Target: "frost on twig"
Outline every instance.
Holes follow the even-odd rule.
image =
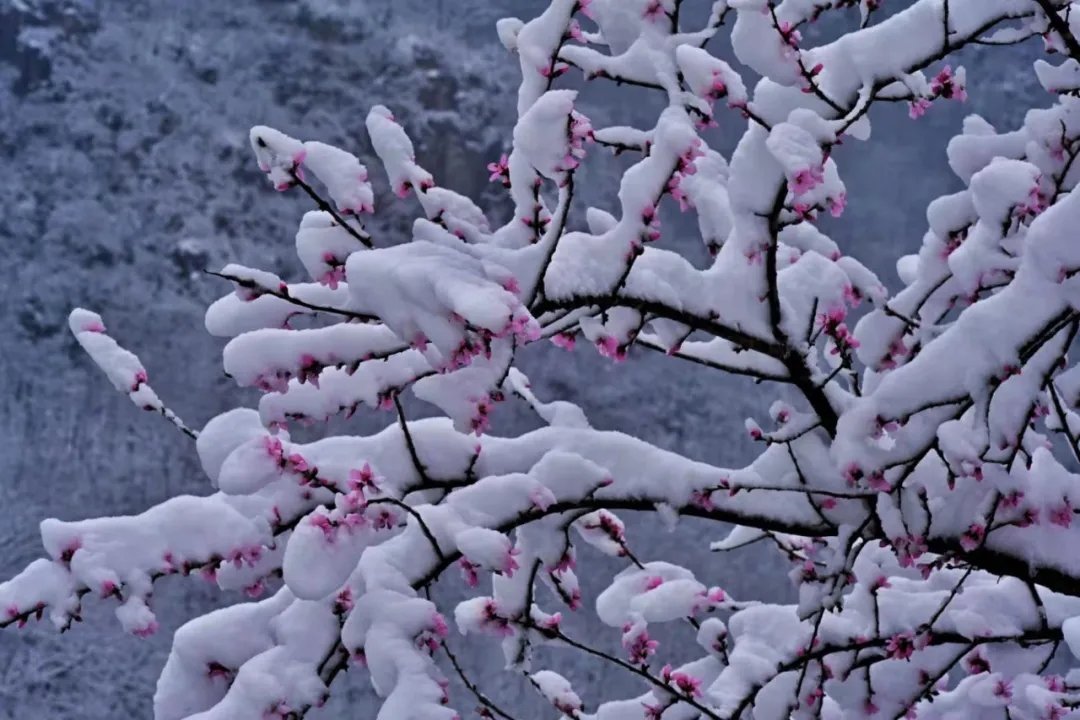
[[[198,436],[197,432],[187,427],[175,413],[164,405],[150,385],[146,371],[138,357],[118,344],[107,332],[100,315],[78,307],[69,314],[69,328],[83,349],[107,376],[115,389],[125,394],[139,408],[149,412],[157,412],[185,434],[194,439]]]

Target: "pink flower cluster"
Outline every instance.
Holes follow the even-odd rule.
[[[369,463],[365,463],[361,469],[350,470],[348,482],[348,492],[344,495],[345,507],[354,512],[364,510],[371,499],[382,493],[378,483],[383,479],[375,474]]]
[[[832,217],[840,217],[844,211],[847,203],[846,192],[842,192],[824,199],[824,206],[819,202],[809,202],[797,199],[824,183],[824,163],[828,158],[831,147],[824,148],[824,156],[821,163],[801,169],[788,177],[787,186],[789,191],[796,200],[791,207],[799,220],[814,220],[818,211],[826,208]]]
[[[274,187],[279,192],[284,192],[296,185],[298,181],[303,182],[305,178],[302,164],[306,156],[306,149],[301,149],[292,157],[287,159],[282,168],[289,177],[276,183]],[[261,171],[266,174],[272,179],[273,167],[265,161],[260,160],[257,165]]]
[[[665,190],[672,198],[678,202],[681,210],[685,211],[693,206],[691,201],[681,186],[681,181],[683,177],[697,174],[696,159],[705,155],[700,138],[695,138],[689,147],[679,158],[675,169],[666,185]]]
[[[551,342],[557,346],[566,350],[572,350],[576,344],[575,333],[572,331],[566,331],[555,334],[551,338]]]
[[[414,187],[413,183],[409,181],[404,181],[395,188],[395,193],[398,197],[403,199],[407,197],[409,193]],[[434,182],[429,178],[422,178],[419,183],[418,192],[422,193],[435,187]]]
[[[473,588],[477,587],[479,583],[479,576],[478,572],[482,567],[478,564],[471,562],[468,558],[463,556],[458,562],[462,575],[468,587]]]
[[[358,215],[362,213],[374,213],[374,206],[369,203],[365,203],[355,198],[351,204],[340,206],[340,211],[342,215]],[[358,184],[362,185],[368,182],[369,178],[366,171],[363,171],[357,175],[356,180]]]
[[[449,636],[449,629],[444,617],[440,613],[436,612],[430,617],[430,627],[423,630],[417,635],[414,642],[417,647],[421,649],[427,649],[429,653],[434,654],[439,648],[442,640]]]
[[[500,181],[504,187],[508,188],[511,186],[508,161],[508,157],[504,152],[499,160],[488,164],[487,168],[490,173],[489,182]]]
[[[654,654],[659,645],[658,641],[650,639],[648,631],[644,628],[634,631],[634,625],[628,622],[623,628],[624,636],[622,640],[622,646],[628,653],[630,662],[639,665],[646,664],[650,656]]]
[[[501,391],[496,390],[491,392],[486,396],[469,398],[469,402],[473,404],[473,408],[472,415],[470,419],[470,430],[478,436],[486,433],[490,426],[490,414],[493,408],[493,403],[502,401],[505,397]]]
[[[345,280],[345,262],[337,257],[331,252],[328,251],[323,254],[322,259],[329,269],[318,278],[318,282],[327,286],[334,290],[338,288],[339,284]]]
[[[513,308],[505,326],[496,333],[484,328],[475,327],[464,318],[455,313],[451,315],[451,320],[465,327],[461,341],[438,370],[442,373],[447,373],[469,365],[474,357],[483,355],[487,360],[492,357],[492,340],[510,338],[523,345],[540,339],[542,330],[539,324],[521,305],[519,299],[514,297],[511,304]],[[506,282],[503,288],[516,295],[520,290],[515,279]],[[427,339],[421,336],[413,342],[421,347],[426,347]]]
[[[614,336],[605,334],[598,338],[595,342],[596,347],[602,356],[612,359],[618,362],[625,360],[627,355],[627,346],[623,344]]]
[[[588,117],[575,110],[570,113],[568,123],[569,149],[561,164],[557,169],[564,172],[570,172],[577,168],[586,154],[585,143],[594,141],[593,127]],[[560,188],[568,181],[565,179],[560,184]]]
[[[845,351],[857,349],[860,343],[852,334],[844,322],[847,312],[846,307],[840,306],[818,315],[817,322],[823,333],[833,340],[834,346],[831,350],[831,354],[835,355]]]
[[[791,193],[796,196],[801,196],[824,182],[824,167],[822,163],[818,165],[799,170],[792,176],[788,179],[788,188]]]
[[[614,543],[624,548],[619,553],[620,556],[625,556],[625,529],[623,524],[616,516],[605,510],[601,510],[596,513],[597,521],[590,521],[582,524],[586,530],[593,531],[598,531],[606,535]]]
[[[671,665],[666,665],[661,669],[660,678],[664,683],[672,686],[681,694],[687,697],[700,697],[702,693],[700,687],[702,680],[697,677],[681,671],[673,671]]]
[[[510,637],[514,635],[514,630],[509,619],[503,617],[498,614],[498,606],[494,599],[489,598],[485,602],[481,619],[481,628],[485,631],[499,637]]]
[[[1048,208],[1051,198],[1045,193],[1037,182],[1030,191],[1027,202],[1021,204],[1016,206],[1013,211],[1013,216],[1021,220],[1027,220],[1036,217]]]
[[[950,99],[956,99],[962,102],[966,101],[967,97],[966,90],[953,73],[951,66],[946,65],[930,83],[930,97],[917,97],[909,103],[909,115],[913,120],[922,116],[930,106],[932,101],[939,98]]]

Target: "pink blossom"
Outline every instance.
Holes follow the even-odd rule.
[[[159,623],[155,620],[151,620],[148,624],[134,629],[130,632],[138,637],[143,638],[147,638],[155,634],[160,627]]]
[[[221,678],[231,682],[233,675],[233,671],[218,662],[212,661],[207,664],[207,675],[211,680]]]
[[[340,616],[351,612],[354,606],[354,600],[351,588],[347,586],[337,593],[334,603],[334,614]]]
[[[785,21],[780,23],[777,27],[782,39],[786,45],[793,49],[797,48],[798,44],[801,40],[801,33],[790,23]]]
[[[148,382],[148,377],[146,371],[140,368],[136,371],[129,391],[132,392],[138,390],[141,385]]]
[[[546,511],[550,507],[553,502],[554,498],[553,494],[546,488],[540,488],[530,493],[529,498],[533,506],[542,512]]]
[[[989,662],[978,649],[968,655],[964,660],[964,664],[965,668],[969,674],[976,674],[987,673],[991,671]]]
[[[1039,510],[1032,508],[1026,508],[1023,513],[1020,519],[1016,522],[1017,526],[1022,528],[1040,524],[1041,520]]]
[[[916,119],[923,116],[931,104],[930,100],[925,98],[918,98],[909,103],[909,115],[911,119]]]
[[[507,618],[502,617],[498,614],[496,602],[489,598],[485,603],[481,622],[481,626],[487,631],[499,637],[510,637],[514,635],[514,630]]]
[[[830,215],[835,218],[841,217],[846,207],[847,201],[846,196],[846,192],[842,192],[835,196],[827,198],[826,201]]]
[[[571,611],[577,611],[582,607],[581,592],[580,588],[575,588],[571,591],[570,596],[567,600],[567,605]]]
[[[662,585],[664,581],[662,577],[658,576],[651,576],[646,579],[644,587],[645,591],[649,591],[654,589]]]
[[[879,471],[871,472],[867,477],[867,485],[872,489],[879,492],[888,492],[892,490],[891,486],[885,477],[883,473]]]
[[[728,89],[721,73],[714,70],[712,74],[712,82],[707,93],[707,98],[712,101],[724,98],[728,93]]]
[[[572,350],[575,345],[575,333],[567,331],[555,334],[551,338],[552,343],[561,348],[568,350]]]
[[[515,557],[521,554],[520,548],[514,547],[508,549],[507,553],[502,559],[502,565],[498,572],[508,578],[513,577],[514,572],[521,568]]]
[[[565,73],[570,67],[562,63],[557,63],[553,65],[546,65],[539,68],[538,69],[539,74],[544,78],[553,79],[558,77]]]
[[[378,509],[371,520],[371,527],[375,530],[389,530],[395,527],[398,522],[398,516],[392,511],[384,507]]]
[[[901,567],[914,567],[916,560],[928,550],[924,539],[920,536],[909,536],[907,537],[898,537],[892,541],[893,546],[897,554],[898,560]]]
[[[444,617],[439,613],[434,613],[431,619],[433,631],[439,638],[446,638],[449,633],[449,629]]]
[[[489,416],[491,409],[491,404],[489,399],[485,398],[475,398],[470,401],[474,403],[474,411],[470,421],[470,429],[478,436],[486,432],[490,424],[490,420]]]
[[[969,528],[961,535],[960,540],[961,547],[966,551],[970,552],[980,546],[985,536],[985,525],[976,523],[969,526]]]
[[[18,624],[19,628],[25,627],[26,623],[25,618],[19,618],[23,614],[16,605],[9,605],[5,610],[6,616],[9,621],[19,619]]]
[[[650,639],[647,630],[644,630],[630,638],[623,637],[622,646],[627,650],[630,662],[634,664],[645,664],[650,656],[654,654],[660,642]],[[624,627],[624,633],[630,632],[631,627]]]
[[[557,563],[549,567],[549,572],[554,573],[562,573],[576,568],[576,560],[573,548],[571,547],[566,550],[557,562]]]
[[[645,702],[641,702],[645,712],[645,716],[647,720],[661,720],[666,708],[665,706],[658,704],[652,704]]]
[[[647,20],[654,22],[664,15],[665,12],[661,0],[649,0],[644,11],[643,17]]]
[[[477,571],[481,568],[479,565],[471,562],[466,557],[462,557],[458,562],[459,567],[466,582],[469,587],[476,587],[479,583],[479,576]]]
[[[1069,714],[1065,707],[1058,703],[1047,703],[1044,709],[1044,715],[1041,717],[1045,720],[1058,720]]]
[[[605,335],[594,341],[601,355],[616,360],[618,363],[626,359],[626,350],[614,336]]]
[[[299,363],[299,371],[297,377],[298,381],[302,384],[309,382],[316,388],[319,388],[319,374],[326,366],[311,354],[306,353],[301,356]]]
[[[567,29],[567,34],[570,38],[579,42],[586,42],[580,25],[576,19],[571,19]]]
[[[719,587],[715,587],[707,590],[702,590],[698,592],[693,606],[692,615],[703,609],[714,607],[725,602],[727,598],[725,591]]]
[[[844,476],[849,487],[854,487],[864,476],[862,469],[857,464],[853,462],[846,467],[844,471]]]
[[[819,166],[813,167],[805,168],[796,172],[788,181],[788,188],[796,197],[805,194],[824,181],[823,168]]]
[[[352,531],[367,526],[367,519],[362,510],[367,508],[361,508],[356,511],[346,513],[342,519],[341,523],[347,530]]]
[[[288,455],[286,459],[286,464],[289,469],[296,473],[303,473],[308,472],[310,468],[305,458],[301,455],[297,453]]]
[[[712,511],[714,508],[711,497],[713,491],[705,489],[707,490],[696,490],[691,493],[690,503],[707,511]]]
[[[702,681],[700,678],[681,671],[671,673],[670,678],[674,685],[683,695],[691,697],[697,697],[701,696],[701,692],[700,688]]]
[[[666,186],[666,190],[671,197],[679,203],[680,210],[685,212],[689,208],[694,207],[689,197],[681,186],[681,176],[676,174],[669,179]]]
[[[625,542],[623,525],[615,516],[605,510],[601,510],[596,513],[597,520],[587,522],[583,525],[586,529],[595,531],[598,530],[604,533],[615,543],[621,545]]]
[[[381,491],[379,484],[382,479],[376,475],[370,464],[365,462],[363,466],[359,469],[350,470],[348,484],[349,488],[354,491],[377,493]]]
[[[1049,522],[1054,525],[1064,528],[1069,528],[1072,522],[1074,512],[1070,502],[1066,499],[1060,505],[1056,506],[1049,511]]]
[[[491,174],[489,180],[490,182],[499,181],[506,187],[510,187],[510,182],[508,160],[508,156],[504,153],[499,160],[488,164],[487,168]]]
[[[315,513],[310,516],[309,524],[319,529],[323,532],[324,536],[327,541],[332,542],[336,536],[337,526],[328,516],[320,513]]]
[[[70,563],[72,560],[76,552],[82,548],[82,539],[76,538],[62,548],[59,558],[62,563]]]
[[[888,657],[896,659],[909,660],[915,652],[914,635],[912,632],[908,632],[892,636],[888,641],[886,645],[886,649],[888,653]]]
[[[335,290],[338,288],[339,284],[345,280],[345,267],[342,265],[332,268],[324,273],[318,278],[318,282]]]
[[[293,714],[293,708],[284,700],[277,700],[264,711],[263,716],[264,720],[283,720],[289,717]]]
[[[967,94],[965,88],[958,80],[952,71],[951,66],[946,65],[930,83],[930,88],[934,97],[942,97],[946,99],[956,99],[962,102],[967,100]]]
[[[1002,495],[999,503],[1001,508],[1008,509],[1017,508],[1024,497],[1023,491],[1013,490]]]

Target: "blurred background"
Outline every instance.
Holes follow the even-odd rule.
[[[234,261],[300,279],[292,242],[307,202],[300,194],[274,194],[251,158],[246,132],[255,123],[338,145],[362,156],[377,180],[384,180],[364,132],[364,118],[372,104],[387,104],[415,139],[420,160],[441,183],[478,199],[497,218],[506,217],[505,199],[487,181],[486,164],[503,152],[513,124],[518,66],[495,39],[494,20],[510,13],[528,19],[547,6],[542,0],[0,0],[0,246],[8,260],[0,268],[0,579],[10,577],[42,553],[36,527],[41,519],[134,514],[173,495],[210,493],[188,441],[159,418],[139,413],[81,353],[66,328],[66,314],[76,304],[99,311],[116,339],[140,355],[159,394],[193,427],[252,398],[222,376],[219,342],[204,333],[201,313],[230,287],[200,271]],[[969,103],[937,103],[925,118],[912,122],[903,107],[877,108],[870,142],[844,145],[837,157],[850,194],[845,216],[823,227],[895,288],[895,260],[920,247],[928,201],[960,187],[946,163],[945,146],[966,113],[979,113],[1002,130],[1015,128],[1029,107],[1050,102],[1034,85],[1031,63],[1041,47],[967,51]],[[107,603],[90,603],[85,622],[62,637],[47,625],[0,632],[0,720],[103,720],[151,717],[154,685],[176,626],[208,609],[240,600],[193,579],[164,582],[155,595],[162,632],[146,641],[123,634]],[[767,408],[776,390],[639,351],[618,367],[584,346],[569,354],[546,345],[525,352],[520,363],[541,397],[578,402],[596,427],[631,432],[662,447],[723,466],[740,466],[753,457],[742,420]],[[629,518],[631,544],[643,559],[672,559],[738,597],[785,601],[792,596],[784,562],[764,546],[725,556],[710,555],[705,547],[726,529],[687,521],[671,534],[649,518]],[[522,678],[502,671],[502,655],[492,642],[454,635],[450,639],[470,672],[502,706],[524,719],[543,707]],[[651,128],[658,105],[649,93],[591,83],[579,106],[599,126],[622,123]],[[583,696],[630,697],[643,691],[631,676],[573,654],[542,655],[538,663],[566,674]],[[333,702],[311,718],[374,717],[375,699],[362,672],[339,679]],[[599,153],[587,163],[580,202],[612,209],[619,163]],[[372,231],[391,241],[404,241],[418,206],[395,199],[381,186]],[[693,218],[665,209],[663,243],[705,261]],[[619,637],[585,614],[570,626],[577,638],[614,651]],[[852,25],[856,13],[845,10],[804,32],[805,44],[818,43]],[[511,401],[500,409],[493,430],[500,435],[531,428],[529,413]],[[708,141],[727,154],[746,125],[731,113]],[[583,579],[587,604],[621,566],[589,557],[598,569]],[[391,422],[386,414],[366,410],[337,430],[366,434]],[[693,637],[676,627],[661,637],[671,659],[687,658]],[[460,599],[462,584],[454,571],[437,588],[446,603]],[[455,684],[451,702],[467,718],[475,702]],[[688,24],[702,19],[711,2],[688,0]],[[723,30],[709,49],[730,58]],[[907,7],[909,0],[884,0],[886,14]],[[429,412],[412,402],[410,413]]]

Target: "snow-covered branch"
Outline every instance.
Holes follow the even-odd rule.
[[[496,31],[523,71],[511,150],[488,167],[513,209],[503,226],[418,164],[410,136],[386,106],[374,105],[365,126],[395,193],[415,196],[423,212],[405,243],[374,242],[359,217],[378,211],[367,168],[350,152],[260,126],[250,132],[257,163],[277,189],[304,191],[318,206],[299,223],[295,250],[311,282],[287,283],[269,271],[231,265],[218,272],[234,289],[207,310],[206,329],[225,339],[224,370],[239,384],[263,392],[257,409],[233,409],[195,434],[156,398],[139,360],[112,341],[93,312],[71,313],[74,336],[121,391],[191,435],[215,494],[172,499],[137,516],[41,524],[47,556],[0,586],[0,627],[45,617],[67,629],[90,594],[117,601],[120,623],[135,634],[153,633],[152,583],[165,575],[200,573],[220,586],[273,595],[195,618],[178,632],[154,700],[158,720],[299,718],[325,701],[338,674],[363,664],[383,702],[379,718],[453,719],[443,656],[488,715],[515,717],[467,676],[446,640],[451,629],[500,639],[507,664],[561,714],[576,720],[890,718],[1060,718],[1080,707],[1080,675],[1047,674],[1061,644],[1080,656],[1080,474],[1080,374],[1072,353],[1080,323],[1080,201],[1074,193],[1080,149],[1080,10],[1064,0],[919,0],[888,16],[878,0],[716,0],[703,27],[684,27],[689,0],[553,0],[538,18],[501,20]],[[913,122],[940,103],[965,100],[967,71],[947,59],[968,44],[1004,45],[1039,35],[1059,61],[1034,64],[1049,102],[1007,133],[972,115],[948,147],[949,163],[964,189],[931,202],[921,250],[896,264],[902,288],[895,293],[816,225],[822,212],[842,219],[848,197],[833,150],[842,143],[868,141],[876,103],[906,103]],[[717,468],[590,425],[582,407],[537,396],[515,361],[541,339],[572,350],[579,337],[616,363],[644,348],[713,369],[788,386],[764,418],[745,422],[762,452],[742,470]],[[794,606],[739,601],[675,563],[632,555],[619,512],[652,512],[670,526],[686,515],[736,526],[710,546],[718,553],[767,539],[793,564]],[[596,127],[558,78],[577,69],[586,76],[654,90],[664,104],[652,128]],[[585,604],[575,569],[593,551],[631,560],[592,603],[600,623],[621,635],[621,655],[567,633],[549,601],[576,612]],[[625,700],[583,697],[560,673],[531,667],[540,644],[585,653],[639,680],[645,694]],[[598,148],[631,155],[613,206],[573,217],[580,168]],[[336,436],[306,444],[292,442],[288,426],[366,410],[393,412],[386,430],[369,437]],[[661,218],[670,207],[692,212],[711,262],[701,268],[675,251]],[[703,655],[679,667],[663,663],[650,624],[688,621]],[[492,408],[510,397],[527,405],[547,426],[515,437],[491,436]],[[470,588],[490,578],[490,594],[471,597],[446,614],[431,598],[432,583],[455,567]],[[808,48],[800,31],[824,13],[858,9],[854,30],[827,44]],[[747,127],[730,159],[707,145],[702,129],[734,121]],[[738,63],[763,78],[749,90],[737,68],[711,54],[731,18],[729,39]],[[399,396],[409,390],[445,417],[410,421]],[[289,326],[300,315],[319,317],[318,326]]]

